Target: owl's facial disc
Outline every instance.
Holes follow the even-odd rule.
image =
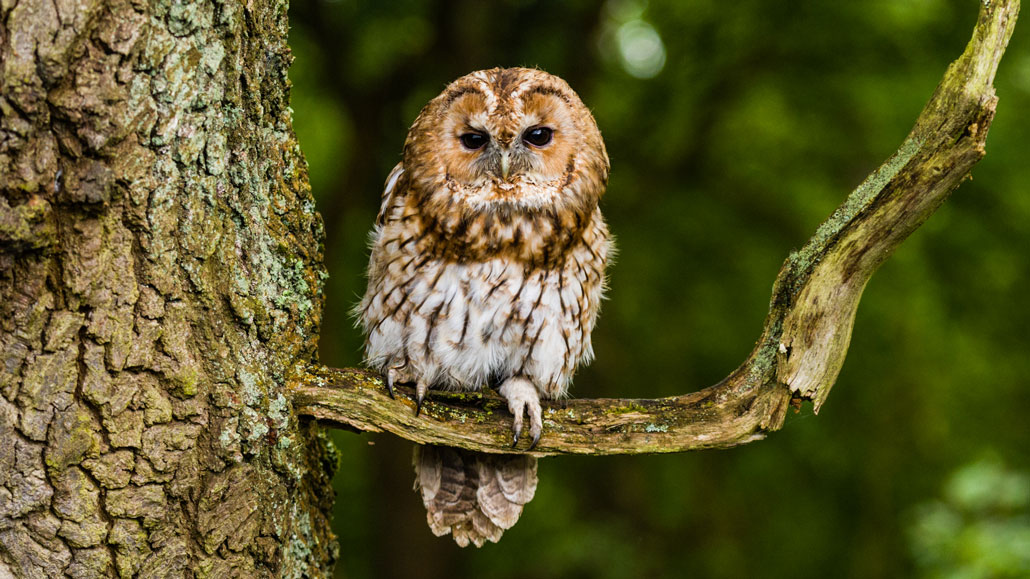
[[[455,132],[455,139],[461,152],[468,162],[469,170],[468,180],[486,185],[491,183],[505,191],[512,191],[511,185],[521,181],[537,185],[550,179],[541,179],[540,173],[547,170],[545,154],[555,143],[555,129],[537,115],[525,115],[521,109],[502,115],[476,115],[472,118],[465,118]]]
[[[603,192],[607,181],[608,160],[597,126],[589,112],[569,86],[561,79],[533,69],[491,69],[470,74],[454,82],[427,106],[410,131],[405,153],[405,169],[412,180],[447,212],[457,208],[467,212],[502,210],[531,211],[571,207],[584,212],[592,209]]]
[[[490,103],[474,92],[455,99],[452,118],[457,121],[450,132],[452,146],[459,155],[453,158],[464,162],[452,163],[448,168],[448,175],[459,188],[455,192],[457,198],[476,210],[497,206],[533,209],[554,206],[563,202],[563,189],[574,166],[574,159],[584,144],[575,136],[581,132],[570,115],[569,107],[557,95],[536,93],[520,98],[510,99],[511,106],[490,108]]]

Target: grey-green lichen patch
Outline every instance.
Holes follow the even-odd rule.
[[[226,142],[226,137],[220,132],[210,133],[208,137],[204,154],[205,167],[208,173],[213,176],[219,176],[224,173],[227,155]]]
[[[191,114],[180,126],[174,137],[174,152],[173,157],[180,165],[189,166],[196,164],[205,148],[206,144],[206,133],[198,125],[199,119]],[[188,196],[183,200],[188,201],[196,197]],[[167,130],[171,131],[175,127],[169,126]]]
[[[241,365],[236,372],[236,376],[239,387],[238,391],[241,395],[241,399],[244,404],[253,407],[258,406],[263,396],[265,390],[259,380],[258,376],[250,371],[247,367]]]
[[[310,312],[313,306],[310,296],[310,288],[305,278],[305,264],[299,260],[294,260],[291,266],[279,270],[283,291],[273,300],[276,306],[285,309],[295,305],[300,315],[305,316]]]
[[[238,450],[240,441],[239,426],[239,419],[234,416],[227,419],[224,424],[218,435],[218,440],[224,450]]]
[[[761,347],[757,348],[750,359],[747,369],[747,385],[756,386],[761,384],[775,371],[780,347],[779,341],[766,340]],[[776,319],[766,333],[767,336],[777,337],[781,335],[782,320]]]
[[[246,441],[253,443],[263,439],[269,433],[269,428],[263,416],[252,408],[248,407],[243,409],[240,419],[240,427]],[[247,449],[252,453],[259,452],[258,447],[251,445]]]
[[[269,400],[266,412],[268,417],[270,418],[275,428],[280,429],[284,429],[288,428],[290,421],[290,415],[291,407],[288,399],[280,392],[276,392]]]
[[[200,63],[202,68],[208,75],[214,75],[218,70],[225,55],[225,51],[224,46],[220,43],[216,42],[206,47],[204,51]]]
[[[858,214],[869,206],[877,196],[915,155],[920,149],[924,141],[914,136],[909,136],[889,159],[872,173],[856,188],[827,220],[821,224],[811,239],[801,250],[792,253],[789,259],[793,265],[796,273],[813,266],[813,259],[824,251],[827,246],[841,231],[844,226],[852,221]]]
[[[582,418],[571,408],[560,409],[558,408],[549,407],[544,410],[545,415],[552,416],[556,419],[569,420],[578,423],[582,423]]]
[[[467,414],[464,410],[440,404],[435,404],[431,403],[424,406],[422,411],[428,415],[435,416],[447,421],[457,421],[464,423],[467,419]]]
[[[297,560],[302,561],[310,559],[312,555],[312,543],[316,541],[316,534],[312,526],[310,515],[306,512],[295,512],[293,531],[288,538],[286,548],[289,554]],[[293,571],[288,577],[300,579],[306,575],[298,568]]]

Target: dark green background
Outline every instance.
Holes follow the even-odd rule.
[[[791,248],[799,247],[845,196],[900,144],[949,63],[961,53],[976,20],[977,2],[969,0],[825,1],[531,1],[295,1],[291,9],[295,122],[327,233],[328,280],[321,352],[323,362],[342,368],[360,363],[361,336],[347,313],[363,291],[367,233],[377,212],[383,180],[399,158],[407,128],[423,105],[452,80],[470,71],[497,66],[537,66],[567,79],[593,111],[613,162],[610,185],[602,206],[620,248],[594,343],[598,359],[575,378],[573,396],[659,397],[715,384],[741,362],[759,335],[775,274]],[[343,551],[338,577],[856,577],[1013,577],[1030,575],[1030,394],[1030,157],[1030,22],[1021,22],[995,80],[1000,102],[984,159],[948,202],[873,276],[859,309],[850,353],[836,386],[818,418],[807,407],[767,440],[735,449],[663,456],[546,459],[541,462],[538,495],[499,544],[463,550],[429,532],[420,499],[411,489],[410,444],[391,437],[334,433],[341,454],[335,527]],[[634,78],[620,58],[618,29],[652,26],[665,46],[665,67],[651,79]]]

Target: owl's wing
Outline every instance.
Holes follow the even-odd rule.
[[[385,220],[386,215],[393,202],[394,194],[397,189],[397,185],[404,172],[403,163],[398,163],[392,170],[389,175],[386,182],[385,188],[382,195],[380,210],[376,220],[376,224],[382,226]]]

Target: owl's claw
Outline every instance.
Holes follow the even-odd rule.
[[[533,436],[531,443],[528,448],[527,450],[533,450],[539,442],[541,434],[542,433],[538,432]]]
[[[523,421],[521,413],[515,415],[513,422],[513,427],[514,431],[512,448],[517,447],[523,426]],[[542,428],[537,428],[534,433],[534,422],[535,418],[531,415],[530,420],[530,434],[532,437],[531,442],[527,450],[533,450],[536,446],[541,436],[541,432]]]
[[[387,370],[386,377],[386,384],[388,391],[389,396],[393,399],[395,399],[395,393],[394,386],[396,369],[391,368]]]
[[[529,434],[532,439],[530,449],[534,448],[539,440],[542,430],[542,409],[540,405],[538,392],[533,384],[528,379],[521,377],[512,377],[505,381],[499,388],[500,393],[507,399],[509,408],[513,415],[513,449],[518,443],[523,432],[524,415],[529,414]]]
[[[396,399],[395,392],[395,384],[402,384],[416,382],[409,370],[405,371],[409,363],[405,360],[402,364],[391,366],[387,368],[385,375],[388,393],[392,399]]]
[[[416,408],[415,413],[416,417],[420,415],[421,409],[428,392],[428,385],[424,382],[419,381],[416,386]]]

